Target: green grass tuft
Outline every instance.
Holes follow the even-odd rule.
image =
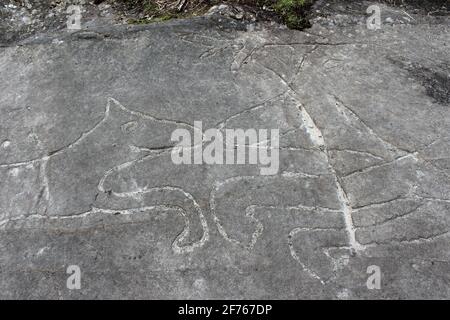
[[[309,23],[305,16],[308,8],[312,5],[313,1],[311,0],[277,0],[273,7],[274,9],[280,16],[288,27],[292,29],[302,29],[309,26]]]

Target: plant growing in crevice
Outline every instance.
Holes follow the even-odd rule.
[[[310,26],[307,17],[308,10],[310,9],[314,1],[312,0],[277,0],[273,7],[276,13],[281,17],[283,21],[289,28],[294,29],[302,29]]]
[[[259,10],[260,13],[275,13],[289,28],[296,29],[302,29],[309,26],[307,16],[310,9],[315,0],[116,0],[117,3],[124,5],[126,9],[139,16],[129,19],[129,23],[137,24],[168,20],[175,18],[180,18],[194,16],[202,14],[208,10],[211,6],[223,3],[241,5],[254,10]]]

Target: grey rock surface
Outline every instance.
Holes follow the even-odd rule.
[[[102,3],[99,5],[95,5],[94,0],[0,0],[0,43],[13,43],[30,37],[34,37],[38,38],[46,34],[58,31],[64,31],[67,27],[68,8],[72,5],[78,5],[82,14],[83,28],[86,29],[115,24],[123,23],[125,19],[122,13],[117,11],[109,3]]]
[[[450,298],[450,193],[449,16],[435,18],[418,14],[408,23],[389,23],[374,31],[366,29],[365,23],[325,23],[323,19],[304,32],[215,16],[136,27],[114,26],[71,32],[63,31],[3,44],[0,56],[0,298],[51,299],[125,298],[344,299]],[[272,128],[280,130],[280,166],[278,175],[262,177],[255,165],[175,165],[171,160],[171,133],[179,127],[194,131],[193,122],[202,120],[204,128]],[[79,291],[66,288],[68,265],[80,265],[83,285]],[[366,284],[369,265],[378,265],[382,272],[381,290],[368,290]],[[383,6],[398,16],[402,14],[398,9]]]

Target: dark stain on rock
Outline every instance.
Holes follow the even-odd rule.
[[[435,66],[434,70],[421,65],[421,64],[413,62],[406,62],[392,58],[388,58],[391,62],[405,70],[415,79],[422,84],[426,91],[426,94],[434,99],[437,103],[445,105],[450,105],[450,75],[445,71],[450,69],[448,65]]]

